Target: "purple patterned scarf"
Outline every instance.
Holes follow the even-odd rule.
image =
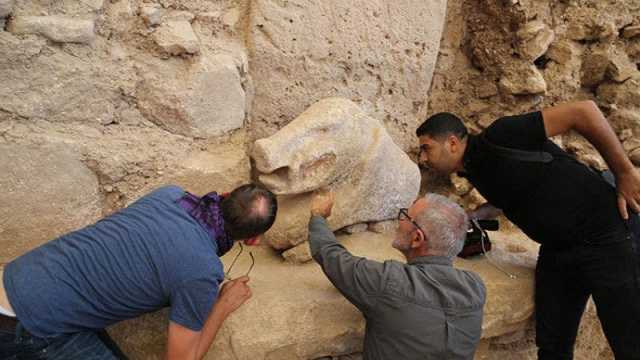
[[[218,250],[216,255],[221,256],[231,249],[233,245],[233,241],[224,230],[224,222],[220,205],[224,198],[215,192],[207,193],[202,198],[185,191],[185,195],[176,201],[180,206],[204,227],[212,239],[216,241]]]

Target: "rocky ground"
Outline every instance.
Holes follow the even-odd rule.
[[[500,116],[535,110],[569,100],[592,99],[601,107],[635,165],[640,165],[640,0],[467,0],[463,1],[303,0],[100,0],[70,1],[0,0],[0,188],[0,264],[8,261],[34,246],[113,212],[159,184],[176,183],[196,193],[227,190],[258,177],[252,154],[254,141],[273,135],[319,99],[336,96],[352,100],[369,116],[381,122],[393,142],[415,159],[417,148],[413,132],[425,116],[442,110],[457,113],[477,132]],[[359,352],[362,319],[332,291],[311,263],[300,267],[310,280],[299,279],[308,296],[286,300],[298,315],[282,325],[313,330],[311,339],[287,342],[278,331],[255,329],[275,336],[253,342],[240,330],[232,330],[249,313],[239,313],[215,346],[230,358],[252,358],[242,349],[262,349],[267,359],[336,357]],[[486,359],[533,359],[532,326],[522,321],[508,333],[487,333],[479,355]],[[123,326],[139,343],[125,345],[139,358],[148,358],[144,349],[155,355],[165,339],[155,329],[164,327],[162,312]],[[597,359],[611,357],[592,305],[583,320],[576,358]],[[477,191],[461,178],[441,179],[424,172],[422,191],[442,191],[469,208],[483,201]],[[593,148],[577,135],[571,134],[553,139],[588,164],[598,167],[606,165]],[[282,253],[289,262],[282,264],[281,254],[262,249],[265,267],[277,274],[309,258],[303,245]],[[364,228],[383,234],[394,227],[392,222],[356,223],[344,229],[355,239],[373,235]],[[535,250],[516,242],[506,254],[531,254],[506,258],[527,269],[535,260]],[[337,303],[338,325],[319,321],[314,329],[318,309]],[[261,322],[289,310],[276,304],[274,313],[263,312]],[[269,295],[268,284],[258,278],[255,285]],[[325,303],[305,303],[312,293]],[[521,314],[517,308],[505,310],[506,316]],[[247,310],[268,299],[259,296]],[[370,256],[394,256],[381,251]],[[500,300],[509,305],[507,293]],[[531,285],[521,284],[524,293]]]

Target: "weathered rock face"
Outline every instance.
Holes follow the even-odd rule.
[[[517,32],[517,36],[520,42],[519,52],[522,56],[531,61],[535,60],[547,52],[549,45],[554,41],[554,32],[545,24],[541,21],[533,21],[528,23]]]
[[[211,191],[223,192],[230,191],[243,184],[251,182],[251,171],[249,158],[244,151],[244,144],[222,144],[220,145],[214,145],[205,151],[197,151],[188,155],[180,164],[174,174],[169,177],[168,182],[180,185],[188,191],[201,195]]]
[[[293,224],[299,225],[306,222],[293,219],[308,216],[308,209],[303,204],[307,196],[299,196],[317,189],[330,188],[336,193],[336,202],[329,223],[333,230],[357,223],[393,219],[397,214],[398,208],[408,207],[417,195],[420,183],[419,171],[416,164],[393,142],[380,122],[370,117],[351,101],[338,98],[330,98],[315,103],[297,118],[271,137],[256,141],[252,155],[257,169],[260,173],[259,180],[278,195],[300,195],[295,199],[288,198],[283,205],[291,200],[295,201],[295,213],[291,213],[282,205],[282,211],[268,237],[275,248],[287,248],[306,240],[306,226],[294,229]],[[293,237],[282,235],[294,233],[301,233]]]
[[[405,129],[415,129],[418,124],[419,111],[425,102],[424,94],[428,92],[439,45],[445,12],[446,0],[372,1],[313,1],[307,0],[292,2],[269,0],[252,1],[249,23],[249,48],[256,95],[251,115],[257,138],[268,136],[293,119],[312,103],[329,96],[340,96],[356,101],[375,118],[382,119],[395,142],[405,150],[413,143],[405,134]]]
[[[8,30],[15,34],[40,34],[56,42],[86,43],[90,43],[95,39],[94,28],[94,23],[93,19],[78,19],[59,16],[19,16],[9,22]]]
[[[180,55],[185,53],[190,54],[195,54],[199,52],[200,46],[199,41],[188,20],[170,20],[160,26],[158,30],[154,33],[154,37],[157,44],[166,52],[172,55]],[[147,17],[152,20],[153,22],[153,17]]]
[[[635,165],[640,165],[640,100],[637,68],[640,61],[640,36],[637,0],[553,2],[549,0],[381,1],[236,1],[174,0],[141,2],[132,0],[34,1],[0,0],[0,140],[3,168],[17,167],[20,171],[0,173],[0,183],[27,184],[29,191],[20,189],[20,220],[31,219],[17,234],[10,193],[0,200],[0,215],[9,222],[0,221],[3,262],[59,234],[92,222],[101,208],[105,215],[122,207],[150,189],[166,183],[177,183],[196,193],[227,190],[249,179],[247,148],[256,139],[272,135],[318,99],[343,95],[362,106],[374,119],[380,119],[395,142],[415,155],[417,148],[413,131],[425,115],[446,110],[463,116],[473,132],[488,126],[497,117],[534,110],[569,100],[594,99],[601,106]],[[291,221],[279,227],[283,239],[306,239],[309,194],[282,195],[279,219]],[[524,359],[535,352],[530,331],[519,329],[487,343],[490,359]],[[137,322],[130,332],[147,334],[137,338],[134,357],[147,359],[162,355],[153,351],[166,339],[153,328],[163,317],[157,314]],[[590,319],[576,352],[576,359],[607,358],[606,346],[591,306],[585,318]],[[431,190],[453,193],[452,197],[471,208],[485,200],[463,182],[434,179],[426,172],[424,183]],[[585,143],[564,137],[559,141],[589,164],[604,165]],[[334,343],[331,356],[354,351],[352,325]],[[283,345],[267,355],[273,359],[319,355]],[[292,262],[308,260],[307,244],[303,243],[285,252]],[[512,330],[529,308],[506,309],[514,314],[503,328]],[[369,223],[369,229],[392,235],[395,221]],[[318,343],[336,338],[315,328],[305,333],[311,342],[318,332]],[[226,135],[248,133],[248,139],[226,144]],[[40,206],[36,195],[53,200],[47,211]],[[290,314],[285,308],[274,305],[279,316]],[[299,323],[312,317],[301,312]],[[605,54],[602,63],[592,55]],[[442,31],[446,3],[446,30]],[[19,166],[38,168],[27,172]],[[169,30],[172,21],[181,25]],[[268,322],[261,331],[271,331]]]
[[[220,135],[244,126],[246,99],[237,63],[232,57],[225,55],[218,55],[209,57],[200,57],[193,66],[178,63],[156,62],[150,65],[149,71],[137,89],[138,107],[147,118],[168,131],[184,135],[203,138]],[[179,77],[175,77],[176,65],[184,71]]]
[[[3,190],[0,194],[0,246],[3,250],[0,256],[0,263],[4,263],[22,254],[26,250],[37,246],[61,234],[89,224],[99,216],[101,207],[97,180],[93,173],[79,160],[78,156],[62,148],[40,148],[0,145],[0,185]]]
[[[546,82],[541,72],[534,65],[529,65],[525,66],[517,66],[507,69],[500,80],[499,84],[503,91],[508,94],[517,95],[538,94],[546,92],[547,88]]]
[[[70,122],[77,121],[90,123],[111,122],[116,116],[116,109],[120,104],[118,89],[105,74],[108,67],[102,68],[95,64],[87,62],[68,52],[51,51],[44,39],[30,38],[22,40],[8,32],[0,31],[0,66],[3,70],[0,74],[0,83],[4,84],[0,89],[1,107],[8,112],[27,119],[45,119],[52,122]],[[88,77],[94,81],[87,81]]]

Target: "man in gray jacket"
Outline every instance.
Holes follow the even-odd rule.
[[[399,223],[392,245],[406,257],[407,263],[389,260],[382,263],[351,255],[336,239],[325,219],[330,216],[333,203],[333,194],[317,195],[313,198],[309,228],[309,240],[313,258],[318,262],[329,279],[340,292],[363,313],[366,320],[364,347],[364,359],[407,360],[416,359],[472,359],[481,336],[482,314],[486,290],[478,274],[453,268],[452,262],[463,246],[468,224],[468,219],[463,209],[443,196],[430,194],[416,200],[409,209],[399,209],[398,219]]]

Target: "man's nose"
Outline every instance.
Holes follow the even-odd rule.
[[[419,161],[422,163],[426,163],[428,161],[428,157],[425,151],[420,151],[419,156]]]

